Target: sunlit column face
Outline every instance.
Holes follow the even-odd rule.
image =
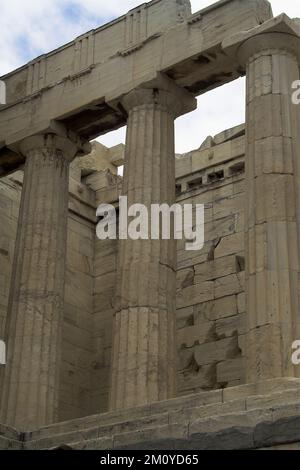
[[[6,103],[6,85],[4,81],[0,80],[0,105],[5,105]]]
[[[0,365],[5,365],[6,363],[6,349],[5,342],[1,340],[0,341]]]

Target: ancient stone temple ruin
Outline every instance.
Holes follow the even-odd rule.
[[[6,85],[7,104],[0,106],[0,337],[6,349],[6,363],[0,366],[0,448],[44,449],[65,446],[75,449],[126,449],[300,448],[300,366],[292,363],[292,345],[300,336],[300,107],[292,102],[292,84],[300,78],[300,21],[283,15],[274,18],[268,0],[222,0],[192,15],[189,0],[153,0],[2,77]],[[205,204],[205,245],[201,251],[186,251],[182,240],[99,240],[96,236],[96,209],[102,202],[118,206],[119,195],[127,195],[129,203]],[[174,119],[196,109],[196,96],[246,75],[246,123],[198,143],[200,148],[184,155],[174,155]],[[107,148],[93,140],[127,124],[126,145]],[[117,168],[125,165],[124,179],[118,175]]]

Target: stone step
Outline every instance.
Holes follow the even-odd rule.
[[[300,379],[276,379],[254,384],[230,388],[231,399],[227,399],[229,390],[221,390],[209,392],[203,392],[193,396],[178,398],[135,409],[103,414],[63,423],[59,423],[24,435],[25,447],[29,449],[43,449],[59,447],[66,444],[74,448],[133,448],[132,446],[148,445],[161,446],[172,445],[196,445],[194,440],[200,440],[205,449],[206,433],[214,435],[225,430],[225,438],[228,429],[237,429],[238,441],[242,445],[249,441],[251,435],[253,445],[253,432],[259,424],[281,420],[287,417],[291,420],[300,415]],[[243,428],[247,428],[246,437]],[[211,435],[207,442],[211,442]]]

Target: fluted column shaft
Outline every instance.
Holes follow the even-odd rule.
[[[22,153],[26,156],[26,161],[13,269],[6,329],[7,355],[1,405],[1,421],[22,430],[33,429],[57,421],[58,380],[60,356],[61,329],[64,299],[64,281],[67,227],[69,163],[76,153],[76,147],[69,140],[52,135],[31,137],[21,144]]]
[[[299,79],[299,64],[294,50],[295,42],[290,36],[278,33],[268,33],[248,40],[241,48],[240,53],[247,61],[247,107],[246,130],[246,215],[245,219],[246,249],[246,286],[248,331],[247,340],[247,381],[252,382],[277,377],[292,377],[299,376],[299,369],[292,364],[291,358],[293,341],[300,337],[299,279],[300,271],[300,208],[299,179],[300,173],[299,110],[292,102],[292,82]]]
[[[128,408],[172,397],[175,393],[176,362],[175,345],[176,246],[176,242],[171,230],[171,240],[120,240],[118,275],[119,288],[116,313],[114,317],[110,409]],[[147,89],[134,91],[125,97],[122,104],[128,111],[127,133],[123,192],[128,198],[128,207],[137,203],[145,205],[151,215],[151,205],[167,203],[170,207],[175,201],[174,119],[180,112],[180,99],[166,90]],[[149,220],[149,233],[152,228]]]

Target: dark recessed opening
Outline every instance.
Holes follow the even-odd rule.
[[[237,273],[245,271],[245,258],[241,256],[236,256],[236,269]]]
[[[222,170],[211,173],[211,174],[208,175],[208,182],[211,183],[224,179],[224,171]]]
[[[229,168],[229,174],[232,176],[240,174],[244,172],[245,170],[245,163],[243,162],[239,162],[233,165]]]
[[[202,177],[201,177],[190,181],[189,183],[188,181],[188,190],[193,190],[198,189],[202,187],[203,183]]]

